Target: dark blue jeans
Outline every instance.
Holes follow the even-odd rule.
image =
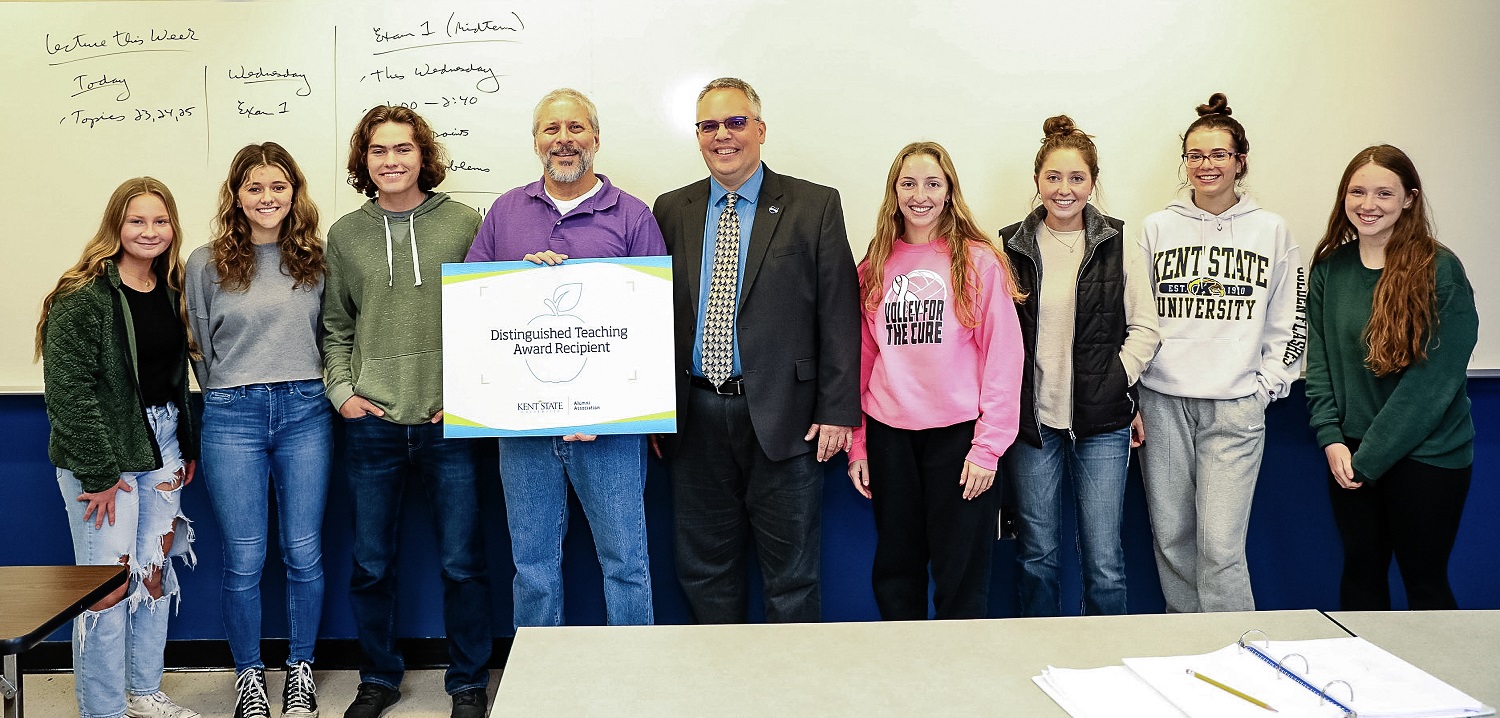
[[[346,463],[354,514],[353,569],[350,594],[360,644],[368,661],[360,671],[362,681],[399,688],[405,665],[395,646],[397,532],[405,487],[409,481],[419,484],[430,498],[439,540],[439,558],[444,589],[444,620],[451,660],[444,683],[449,695],[488,684],[487,664],[492,646],[490,587],[481,533],[472,440],[443,438],[441,424],[399,425],[370,415],[356,420],[346,420]]]

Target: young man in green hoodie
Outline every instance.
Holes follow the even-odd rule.
[[[326,394],[344,419],[346,440],[345,465],[352,495],[354,524],[351,602],[360,643],[366,656],[357,695],[345,718],[374,718],[398,700],[404,665],[394,641],[396,540],[404,486],[411,479],[429,495],[438,529],[446,633],[452,662],[444,680],[455,718],[484,716],[492,640],[490,591],[479,521],[472,442],[442,437],[441,263],[462,262],[481,223],[476,211],[433,189],[446,175],[442,150],[426,120],[406,107],[375,106],[355,129],[348,165],[351,185],[373,199],[333,224],[328,234],[328,271],[323,314]]]

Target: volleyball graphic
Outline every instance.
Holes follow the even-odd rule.
[[[892,279],[890,290],[884,300],[888,302],[916,301],[934,299],[946,299],[946,284],[943,277],[934,271],[923,269],[917,269],[903,275],[899,275]]]

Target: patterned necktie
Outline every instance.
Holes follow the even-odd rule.
[[[719,218],[708,300],[705,315],[700,369],[705,377],[717,387],[729,377],[732,366],[732,349],[737,301],[738,268],[740,241],[739,221],[736,206],[738,195],[732,191],[726,194],[726,206]]]

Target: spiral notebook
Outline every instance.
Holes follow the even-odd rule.
[[[1033,680],[1074,718],[1141,715],[1204,718],[1452,718],[1494,715],[1495,710],[1362,638],[1346,638],[1297,641],[1242,640],[1210,654],[1124,659],[1124,665],[1088,670],[1048,669]]]

